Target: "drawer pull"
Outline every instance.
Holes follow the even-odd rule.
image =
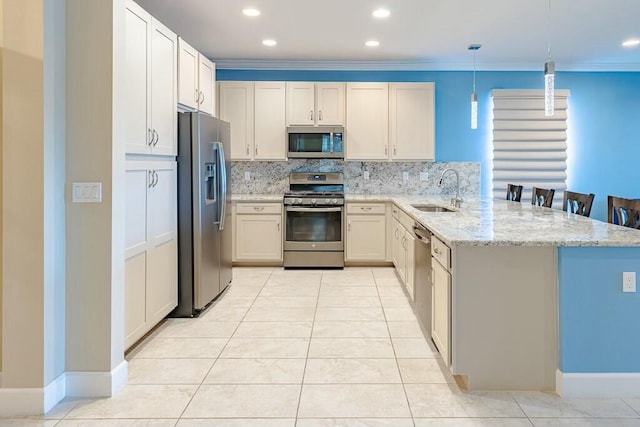
[[[366,211],[370,211],[372,208],[368,206],[364,206],[366,207],[361,207],[361,210]]]
[[[439,254],[441,254],[441,250],[440,252],[439,248],[435,247],[434,249],[434,253]]]
[[[252,208],[256,211],[260,211],[264,210],[264,207],[261,207],[255,206]]]

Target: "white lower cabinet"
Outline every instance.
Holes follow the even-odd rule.
[[[235,237],[234,260],[240,262],[281,262],[283,257],[282,248],[282,205],[278,203],[237,203],[235,210]]]
[[[393,239],[392,246],[392,260],[401,281],[412,301],[414,298],[414,272],[415,268],[414,251],[415,240],[412,227],[414,222],[407,214],[394,205],[392,208],[392,229],[391,238]]]
[[[176,307],[178,294],[177,285],[177,176],[176,161],[127,161],[126,169],[125,234],[125,349],[133,344]]]
[[[376,204],[369,204],[351,203],[347,205],[347,218],[346,247],[345,261],[361,261],[384,262],[386,258],[386,208],[384,203]]]
[[[432,240],[432,325],[431,336],[442,357],[446,365],[450,367],[451,361],[451,285],[452,279],[449,269],[450,259],[450,249],[434,236]]]

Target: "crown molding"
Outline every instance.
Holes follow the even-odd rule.
[[[217,69],[268,70],[299,70],[320,71],[337,70],[360,71],[471,71],[474,67],[469,63],[439,63],[424,61],[285,61],[263,60],[214,60]],[[556,71],[575,72],[640,72],[640,63],[596,64],[573,64],[565,65],[558,63],[556,67]],[[476,71],[543,71],[544,61],[537,63],[476,63]]]

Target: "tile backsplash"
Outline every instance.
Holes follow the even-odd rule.
[[[453,168],[460,173],[460,189],[462,194],[480,196],[480,162],[365,162],[324,159],[292,159],[286,162],[242,161],[231,162],[231,185],[233,194],[276,194],[283,193],[289,189],[288,174],[292,172],[343,172],[346,194],[393,194],[420,195],[455,194],[455,176],[452,172],[446,176],[442,188],[437,187],[436,183],[444,169]],[[408,181],[403,180],[404,172],[408,173]],[[369,172],[369,180],[364,179],[365,172]],[[421,172],[426,179],[421,181]],[[247,172],[250,179],[244,179]]]

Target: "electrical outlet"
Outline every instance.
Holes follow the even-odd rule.
[[[404,171],[403,174],[403,181],[408,181],[409,179],[409,173],[408,171]]]
[[[251,178],[251,173],[249,171],[245,171],[244,174],[244,179],[246,180],[250,180]]]
[[[370,176],[369,171],[365,171],[364,170],[363,175],[364,180],[369,180],[370,178]]]
[[[428,172],[420,172],[420,181],[424,181],[428,180],[429,174]]]
[[[623,272],[623,292],[630,292],[635,293],[636,291],[636,273],[634,272]]]
[[[102,203],[102,182],[72,182],[72,203]]]

